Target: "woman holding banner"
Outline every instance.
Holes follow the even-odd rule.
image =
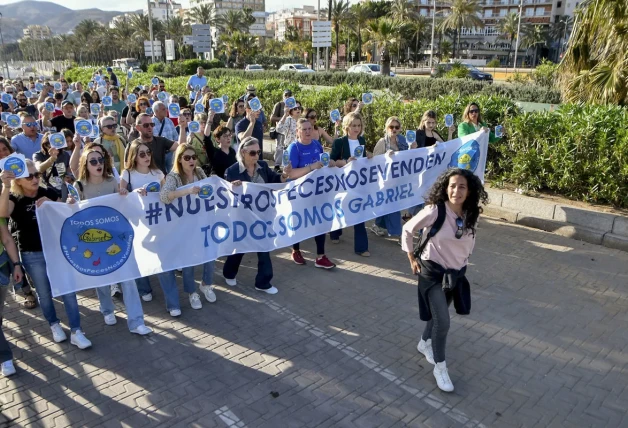
[[[333,144],[334,138],[328,134],[326,130],[322,127],[318,127],[317,124],[318,113],[313,108],[308,108],[305,112],[304,116],[309,120],[313,127],[312,134],[312,139],[318,141],[322,143],[324,141],[329,144]],[[337,128],[340,126],[341,122],[339,119],[335,124],[335,131],[334,135],[339,136]]]
[[[166,177],[165,185],[160,189],[160,199],[165,204],[170,204],[176,199],[190,195],[197,195],[200,190],[200,186],[191,186],[184,188],[183,187],[207,178],[202,168],[196,166],[197,156],[196,150],[191,144],[182,144],[176,149],[173,169]],[[202,304],[199,295],[196,291],[196,283],[194,277],[194,266],[190,266],[182,269],[182,274],[184,287],[184,291],[189,294],[189,298],[190,304],[193,309],[202,309]],[[203,264],[203,273],[202,282],[199,288],[209,303],[216,303],[216,296],[214,292],[213,279],[215,266],[215,261],[210,261]],[[160,274],[160,276],[170,276],[169,281],[175,281],[175,277],[174,270]]]
[[[96,197],[119,193],[125,196],[127,192],[119,191],[117,180],[105,170],[105,156],[99,151],[91,147],[82,153],[79,163],[79,174],[75,186],[82,201]],[[144,325],[144,316],[137,286],[134,280],[121,282],[123,298],[127,313],[127,324],[131,333],[142,335],[150,334],[153,330]],[[106,325],[115,325],[117,321],[115,315],[115,306],[112,299],[110,286],[96,287],[97,294],[100,302],[100,309]],[[72,204],[77,202],[70,194],[67,199],[67,203]]]
[[[450,168],[439,176],[426,198],[426,207],[403,226],[402,249],[407,252],[412,272],[418,275],[418,297],[420,318],[427,323],[417,348],[420,353],[424,354],[428,362],[435,365],[433,372],[439,388],[447,393],[453,391],[454,387],[449,376],[445,360],[445,347],[450,324],[449,305],[453,301],[458,314],[464,315],[469,314],[471,305],[470,286],[465,276],[468,259],[474,247],[477,223],[482,210],[481,204],[486,204],[488,197],[479,178],[470,171],[457,168]],[[415,232],[426,228],[430,231],[415,253],[413,239]]]
[[[258,140],[253,137],[245,137],[239,145],[237,155],[238,162],[227,169],[226,174],[226,180],[231,182],[233,186],[241,186],[242,182],[263,183],[284,183],[291,172],[290,164],[284,167],[283,174],[278,174],[271,169],[266,162],[259,160],[262,154]],[[258,252],[258,270],[255,281],[255,289],[270,294],[276,294],[279,290],[270,283],[273,276],[272,264],[269,252]],[[227,257],[223,270],[223,275],[228,285],[233,286],[237,285],[236,277],[244,254],[238,253]]]
[[[437,116],[435,112],[431,110],[427,110],[423,115],[417,131],[417,141],[416,146],[421,147],[428,147],[436,145],[443,142],[452,140],[455,129],[455,125],[452,124],[448,129],[448,139],[444,140],[436,130]]]
[[[20,257],[26,271],[29,275],[36,290],[43,315],[49,323],[53,336],[54,341],[58,343],[65,341],[67,337],[61,326],[55,310],[50,283],[47,274],[46,265],[38,225],[36,208],[46,201],[55,201],[59,198],[55,190],[40,187],[39,183],[41,175],[37,170],[33,161],[26,159],[26,165],[29,175],[24,178],[15,179],[15,174],[9,170],[3,170],[0,176],[3,186],[0,196],[0,218],[11,218],[14,223],[14,229],[17,233],[17,240]],[[62,296],[63,301],[71,330],[71,343],[82,349],[90,347],[91,343],[85,336],[81,329],[79,308],[75,293],[69,293]]]
[[[319,141],[312,139],[313,127],[308,119],[302,118],[297,121],[297,141],[292,142],[287,149],[289,156],[291,168],[289,179],[297,179],[325,166],[321,160],[321,154],[325,153]],[[324,233],[315,237],[317,252],[317,256],[315,260],[315,268],[331,269],[337,266],[329,260],[325,254],[325,235]],[[300,251],[300,242],[292,245],[292,260],[299,265],[305,265],[306,262]],[[329,160],[328,167],[335,167],[335,161]]]
[[[493,131],[491,131],[483,121],[479,106],[477,103],[473,102],[466,107],[463,114],[463,122],[460,123],[458,127],[458,137],[469,135],[482,130],[485,132],[490,132],[489,137],[489,143],[493,143],[499,141],[502,137],[496,137]]]
[[[356,159],[355,154],[361,152],[360,157],[366,157],[371,158],[372,154],[367,152],[365,148],[366,142],[362,135],[363,127],[363,120],[361,114],[355,112],[351,112],[344,117],[342,124],[345,136],[337,139],[333,142],[330,158],[335,162],[337,167],[343,167],[348,163]],[[370,253],[368,250],[368,236],[366,230],[365,223],[359,223],[354,226],[354,250],[356,254],[365,257],[370,257]],[[330,232],[331,243],[338,244],[342,233],[342,229]],[[363,147],[356,152],[359,145]]]

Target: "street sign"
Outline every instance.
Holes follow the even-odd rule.
[[[312,47],[332,47],[331,28],[331,21],[312,21]]]
[[[158,41],[151,42],[149,39],[148,41],[144,41],[144,46],[145,56],[149,57],[153,56],[153,48],[154,50],[154,55],[158,57],[162,57],[161,43]]]
[[[166,60],[174,60],[175,58],[175,47],[174,40],[166,40],[165,42]]]
[[[211,26],[208,24],[194,24],[191,26],[192,30],[192,36],[184,36],[184,43],[193,46],[193,52],[200,53],[211,52]]]

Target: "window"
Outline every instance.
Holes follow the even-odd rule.
[[[422,9],[424,8],[420,9],[420,15],[423,16],[427,16],[427,9]]]
[[[545,8],[541,7],[537,7],[535,12],[535,16],[543,16],[545,13]]]
[[[500,15],[501,17],[505,17],[506,16],[508,11],[505,9],[501,9],[500,11]]]
[[[560,8],[562,5],[562,1],[558,1],[557,4],[557,8]]]
[[[492,17],[492,11],[493,13],[492,9],[487,9],[483,12],[485,12],[484,16],[488,18],[488,17]]]
[[[509,14],[518,14],[518,9],[514,8],[512,8],[509,10]]]
[[[528,16],[529,17],[534,15],[534,8],[527,8],[525,11],[525,16]]]

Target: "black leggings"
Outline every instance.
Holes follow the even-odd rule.
[[[325,253],[325,240],[326,234],[321,234],[323,235],[319,235],[314,238],[316,243],[317,255],[324,255]],[[292,247],[294,251],[299,251],[300,249],[300,243],[295,243]]]
[[[422,336],[423,340],[432,339],[432,345],[434,360],[437,363],[445,361],[445,351],[447,335],[450,327],[450,322],[449,307],[452,301],[451,293],[447,296],[440,285],[434,285],[427,290],[427,297],[432,318],[426,325],[425,329]]]

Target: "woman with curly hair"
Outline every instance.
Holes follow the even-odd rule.
[[[413,274],[418,274],[418,295],[420,319],[428,322],[417,347],[420,353],[424,354],[428,362],[435,365],[433,372],[439,388],[447,393],[453,391],[454,387],[448,374],[445,358],[446,339],[450,324],[449,306],[453,300],[458,314],[465,315],[470,312],[470,286],[465,276],[468,259],[474,247],[476,228],[483,204],[487,204],[488,196],[479,178],[470,171],[457,168],[452,168],[440,175],[432,187],[426,200],[426,207],[403,226],[402,249],[407,252]],[[413,234],[421,228],[430,231],[415,255],[413,247]]]

